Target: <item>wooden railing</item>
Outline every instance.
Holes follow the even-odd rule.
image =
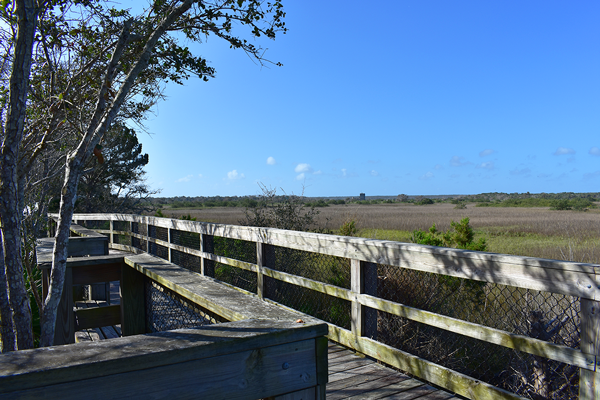
[[[205,277],[129,246],[129,252],[108,252],[107,237],[73,223],[69,240],[67,266],[63,292],[58,309],[54,346],[0,355],[0,399],[33,398],[66,399],[83,395],[94,398],[179,398],[284,399],[299,398],[317,400],[325,398],[325,385],[327,381],[327,324],[290,310],[283,310]],[[120,301],[118,305],[74,309],[73,284],[92,284],[105,281],[120,281]],[[108,340],[74,344],[74,331],[118,324],[123,337]],[[37,251],[38,266],[44,271],[44,291],[46,295],[52,257],[53,237],[38,240]],[[194,316],[192,320],[182,320],[183,313]]]
[[[435,247],[386,241],[264,228],[236,226],[121,214],[79,214],[74,216],[74,221],[109,221],[108,229],[97,229],[98,232],[109,235],[111,248],[133,250],[133,239],[144,244],[144,250],[152,253],[152,246],[158,245],[168,250],[166,257],[170,262],[174,251],[198,257],[203,261],[199,273],[206,275],[214,262],[256,273],[256,296],[272,303],[265,295],[265,277],[351,302],[351,330],[329,323],[329,338],[371,357],[471,399],[523,398],[515,394],[379,342],[371,331],[375,310],[391,314],[444,330],[546,359],[559,361],[579,368],[579,399],[600,399],[600,267],[596,265]],[[569,296],[579,303],[579,346],[567,346],[411,307],[379,297],[376,290],[377,270],[375,265],[385,265],[451,277]],[[276,270],[269,263],[269,255],[274,246],[341,258],[350,259],[351,284],[349,289]],[[214,236],[256,243],[256,262],[252,263],[214,254],[211,249]],[[199,239],[198,249],[172,243],[171,234],[173,230],[197,234]],[[167,231],[167,241],[156,238],[156,227]],[[148,234],[134,233],[131,228],[132,223],[143,227]],[[116,243],[115,236],[129,238],[127,243]],[[121,229],[114,229],[120,223]]]

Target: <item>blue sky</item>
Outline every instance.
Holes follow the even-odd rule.
[[[161,102],[146,123],[149,134],[138,132],[145,151],[151,155],[146,175],[151,188],[163,190],[160,196],[252,195],[259,193],[258,183],[309,196],[336,196],[418,194],[471,194],[485,192],[600,192],[600,1],[470,1],[390,0],[381,2],[284,0],[289,32],[273,41],[256,42],[267,48],[267,58],[284,63],[284,67],[259,67],[243,53],[214,38],[191,49],[208,59],[218,75],[207,83],[191,79],[184,86],[167,85],[167,101]]]

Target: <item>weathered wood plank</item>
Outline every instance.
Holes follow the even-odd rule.
[[[593,264],[578,263],[471,251],[359,238],[342,237],[303,232],[287,231],[270,228],[243,227],[148,217],[120,215],[81,215],[85,219],[104,219],[128,220],[160,226],[200,233],[258,242],[375,263],[384,264],[459,277],[583,297],[600,301],[600,290],[595,283],[594,275],[598,273],[600,267]]]
[[[208,363],[206,358],[168,365],[157,368],[146,368],[99,378],[93,378],[84,380],[74,379],[70,382],[52,385],[51,390],[45,387],[0,394],[0,398],[35,398],[60,399],[71,397],[73,393],[86,393],[87,398],[174,398],[181,399],[214,398],[239,399],[261,398],[273,394],[302,389],[316,385],[316,378],[314,354],[314,341],[307,340],[302,342],[292,343],[212,357]],[[287,362],[288,368],[281,368]]]
[[[260,318],[280,320],[293,320],[302,319],[306,322],[318,321],[296,311],[283,309],[261,300],[256,295],[252,296],[226,286],[211,278],[201,276],[196,273],[146,254],[141,254],[127,257],[125,263],[150,278],[196,304],[230,321],[234,321],[251,318]]]
[[[55,326],[55,334],[53,344],[58,345],[67,344],[76,342],[74,334],[75,330],[75,320],[73,311],[74,301],[73,303],[72,280],[72,269],[67,268],[65,272],[64,286],[59,304],[57,310],[57,314]]]
[[[351,370],[334,372],[330,375],[336,376],[336,379],[328,384],[327,390],[329,395],[330,395],[336,391],[346,388],[353,387],[369,382],[374,381],[388,377],[397,377],[400,379],[408,379],[408,376],[384,367],[371,363],[368,367],[366,366]]]
[[[593,369],[594,358],[590,357],[580,350],[509,332],[426,311],[366,295],[356,295],[357,302],[369,307],[452,332],[528,353],[571,364],[582,368]]]
[[[352,396],[353,400],[369,400],[384,399],[394,395],[398,396],[402,393],[406,393],[405,396],[409,393],[414,393],[412,398],[418,397],[418,396],[423,394],[424,390],[419,388],[426,387],[425,392],[429,392],[428,387],[424,383],[414,379],[407,379],[409,380],[404,380],[381,387],[375,391],[363,393],[356,396]]]
[[[228,369],[219,369],[213,361],[217,357],[247,352],[246,361],[236,361],[246,372],[245,366],[249,366],[252,372],[262,359],[270,372],[282,370],[283,382],[292,390],[298,390],[316,384],[317,376],[315,364],[316,350],[315,339],[328,332],[325,324],[296,324],[291,322],[262,320],[249,320],[194,329],[186,329],[147,335],[140,335],[92,343],[81,343],[75,346],[61,346],[22,351],[0,355],[0,392],[5,394],[3,398],[12,398],[16,391],[33,389],[36,396],[49,385],[54,385],[52,392],[54,398],[60,398],[62,389],[73,390],[72,382],[78,388],[102,387],[89,385],[100,377],[109,376],[110,384],[104,386],[122,389],[128,384],[140,391],[140,385],[153,387],[161,375],[171,382],[176,380],[198,382],[188,374],[210,381],[204,373],[214,378],[212,385],[217,389],[227,374]],[[295,356],[300,353],[306,354],[303,358],[312,360],[312,372],[297,369],[294,362],[286,359],[291,353]],[[270,385],[260,381],[260,373],[249,372],[255,375],[252,380],[236,375],[234,387],[238,388],[245,378],[250,388],[251,382]],[[178,364],[183,365],[191,362],[195,364],[156,374],[151,370]],[[151,375],[137,376],[141,365]],[[211,359],[211,363],[204,362],[204,368],[194,360]],[[267,350],[278,346],[288,346],[284,352],[280,349]],[[291,384],[284,378],[293,377]],[[129,373],[134,374],[125,379],[121,379]],[[288,361],[287,368],[281,367]],[[140,394],[132,391],[134,397]],[[178,379],[186,374],[186,379]],[[301,386],[293,386],[301,381]],[[267,361],[271,356],[274,361]],[[61,384],[67,385],[60,389]]]
[[[109,259],[105,264],[84,265],[76,266],[68,265],[73,271],[73,284],[86,284],[101,283],[113,281],[117,281],[121,279],[121,269],[123,262],[123,256],[117,258],[118,262],[114,262],[114,259]]]
[[[411,379],[407,376],[397,373],[396,374],[392,374],[382,377],[375,377],[371,379],[363,379],[363,381],[346,387],[332,393],[328,393],[327,400],[348,399],[363,399],[370,392],[375,392],[384,387]]]
[[[529,337],[515,334],[497,329],[418,309],[364,294],[358,294],[346,289],[301,277],[272,270],[268,268],[263,268],[264,275],[339,298],[356,302],[373,309],[382,311],[446,330],[532,354],[567,363],[586,369],[593,369],[595,358],[588,356],[579,350]],[[353,260],[358,270],[356,273],[360,273],[359,262]],[[362,318],[353,323],[362,325]],[[359,313],[358,309],[353,312]]]
[[[285,394],[280,396],[270,397],[264,400],[312,400],[318,398],[315,392],[315,388],[311,388],[303,390],[292,393]]]
[[[121,327],[123,336],[136,335],[146,333],[145,294],[145,276],[136,270],[125,266],[121,270],[120,302],[121,318]]]
[[[347,346],[354,345],[357,350],[366,355],[377,359],[387,364],[453,392],[474,400],[493,400],[497,399],[524,400],[524,398],[494,386],[405,352],[367,338],[357,338],[349,331],[336,327],[330,327],[328,337],[333,340]]]
[[[353,299],[353,294],[351,290],[345,289],[334,285],[328,284],[307,278],[271,269],[272,268],[263,267],[262,273],[266,276],[285,282],[326,294],[345,300],[352,301]]]
[[[595,369],[591,370],[585,369],[580,369],[579,400],[585,400],[600,399],[600,302],[585,299],[581,299],[581,309],[580,313],[581,321],[581,351],[589,355],[594,357],[595,365]]]
[[[320,400],[324,400],[326,393],[326,385],[328,381],[328,339],[324,336],[315,339],[315,346],[316,368],[316,375],[317,387],[315,388],[316,392],[316,397]]]
[[[120,305],[111,305],[113,306],[87,308],[83,309],[79,309],[75,311],[75,330],[81,330],[90,328],[101,327],[120,324],[121,322],[121,309]]]

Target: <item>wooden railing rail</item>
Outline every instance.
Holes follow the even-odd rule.
[[[148,251],[154,243],[168,249],[170,259],[173,250],[202,258],[202,273],[206,275],[215,262],[254,272],[257,276],[257,294],[262,298],[264,291],[264,276],[352,302],[352,330],[347,330],[329,323],[329,338],[363,353],[471,399],[522,398],[514,394],[376,341],[376,332],[368,332],[372,328],[373,310],[378,310],[469,337],[576,366],[580,369],[579,396],[581,400],[600,398],[600,265],[541,259],[385,241],[264,228],[237,226],[122,214],[77,214],[74,219],[82,221],[110,221],[110,229],[96,231],[110,235],[112,247],[127,250],[132,246],[114,243],[114,235],[121,235],[146,241]],[[373,289],[373,264],[380,264],[455,277],[571,296],[580,299],[580,349],[573,348],[418,309],[377,297]],[[351,288],[347,289],[269,268],[268,256],[271,245],[320,254],[351,259]],[[255,242],[257,247],[257,262],[251,263],[213,254],[212,240],[214,236]],[[146,229],[148,235],[113,229],[117,221],[133,223],[168,229],[168,242],[152,236],[152,229]],[[198,233],[200,237],[200,250],[171,243],[171,230]]]
[[[191,329],[181,329],[145,335],[136,335],[107,340],[19,351],[0,355],[0,399],[69,399],[83,396],[96,399],[113,398],[191,399],[198,398],[256,399],[302,399],[323,400],[327,369],[327,328],[325,324],[299,324],[292,322],[267,320],[263,319],[232,322]]]

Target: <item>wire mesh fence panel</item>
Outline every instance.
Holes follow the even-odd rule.
[[[577,398],[579,376],[577,367],[503,347],[416,322],[394,315],[383,312],[378,312],[378,341],[480,380],[531,399],[546,399],[559,400]]]
[[[289,307],[346,329],[351,329],[351,302],[325,294],[267,277],[265,277],[265,297]]]
[[[113,231],[131,232],[131,223],[127,221],[113,221]],[[113,239],[114,243],[125,245],[132,245],[132,239],[130,235],[124,235],[114,234]]]
[[[321,282],[341,287],[341,288],[350,289],[351,274],[350,273],[350,259],[286,248],[284,247],[274,246],[274,265],[271,267],[276,270],[300,276]]]
[[[200,250],[200,234],[198,233],[182,231],[174,229],[171,229],[171,243],[182,246],[192,249],[196,250]]]
[[[378,265],[378,275],[377,296],[398,303],[479,324],[575,348],[579,348],[579,300],[573,297],[428,273],[384,265]],[[436,363],[530,398],[541,396],[550,399],[568,399],[573,393],[577,393],[578,369],[569,365],[540,358],[425,325],[379,311],[377,320],[378,328],[378,340]]]
[[[171,250],[171,262],[177,265],[197,273],[202,273],[202,265],[200,257],[175,250]]]
[[[146,328],[148,332],[157,332],[176,329],[198,327],[222,322],[226,322],[224,319],[199,307],[176,293],[161,285],[151,280],[147,280],[145,289],[146,297]]]
[[[131,225],[131,232],[146,236],[148,232],[147,231],[147,225],[142,223],[132,222]],[[131,242],[133,247],[137,248],[143,251],[147,251],[147,240],[143,239],[132,237]]]
[[[232,239],[214,236],[214,254],[225,257],[237,260],[255,264],[257,259],[256,252],[256,243],[237,239]],[[257,293],[257,277],[255,272],[250,271],[225,264],[219,263],[215,263],[214,270],[214,277],[222,281],[251,292]]]
[[[86,220],[82,221],[81,220],[77,221],[79,225],[84,227],[88,229],[97,230],[106,230],[110,229],[110,221],[106,220]]]
[[[378,278],[377,296],[389,300],[417,308],[514,333],[533,337],[574,348],[579,348],[580,306],[579,299],[575,297],[497,284],[482,282],[378,264]]]

